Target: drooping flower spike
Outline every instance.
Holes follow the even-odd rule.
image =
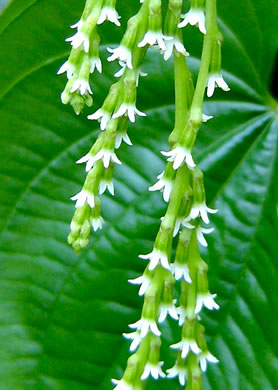
[[[150,192],[161,190],[166,209],[165,215],[159,215],[160,225],[153,244],[142,240],[142,250],[138,257],[147,261],[144,273],[128,281],[138,287],[138,294],[143,302],[141,317],[128,326],[133,330],[122,335],[130,342],[130,356],[121,379],[113,379],[114,390],[143,390],[146,381],[157,380],[166,376],[170,379],[177,377],[182,387],[191,380],[193,372],[201,389],[201,372],[206,370],[208,362],[217,363],[217,359],[208,349],[200,321],[203,310],[219,309],[218,298],[208,290],[207,265],[201,258],[199,247],[208,245],[204,235],[212,232],[214,228],[203,228],[202,223],[208,224],[217,210],[207,206],[203,174],[198,167],[198,155],[193,151],[201,123],[212,120],[212,116],[202,112],[205,89],[209,97],[213,95],[216,85],[226,91],[230,89],[222,77],[221,60],[221,48],[222,38],[217,26],[215,0],[191,0],[191,7],[185,15],[181,15],[183,0],[169,0],[166,12],[162,12],[161,0],[140,0],[140,10],[127,22],[127,27],[120,42],[109,48],[108,64],[118,60],[119,67],[115,74],[116,79],[102,104],[96,105],[88,116],[93,127],[99,127],[98,133],[92,132],[95,142],[89,151],[77,160],[78,164],[85,164],[86,178],[82,189],[71,199],[75,201],[75,209],[68,241],[78,254],[89,242],[91,231],[101,230],[105,222],[101,212],[102,196],[113,196],[117,191],[117,181],[113,181],[114,170],[120,169],[125,162],[125,153],[117,150],[137,143],[132,124],[137,121],[138,129],[151,123],[144,119],[147,102],[141,102],[140,87],[144,59],[149,47],[159,50],[165,61],[173,57],[175,85],[175,122],[169,138],[169,146],[163,153],[165,167],[161,166],[163,159],[149,171],[153,178],[157,174],[157,181],[146,185]],[[70,103],[77,114],[81,113],[85,105],[92,106],[94,97],[101,84],[95,84],[95,71],[102,72],[105,68],[99,54],[101,26],[106,20],[120,27],[120,17],[116,8],[116,0],[87,0],[84,11],[79,21],[72,26],[77,32],[67,39],[72,48],[70,56],[58,70],[58,74],[66,74],[68,80],[61,97],[64,104]],[[183,37],[181,28],[188,25],[197,26],[205,38],[210,52],[204,50],[201,61],[201,71],[195,84],[187,64],[187,43]],[[163,362],[160,357],[161,337],[168,323],[177,321],[180,331],[180,338],[170,346],[177,354],[175,365],[167,369],[169,362]],[[128,126],[134,132],[128,134]]]

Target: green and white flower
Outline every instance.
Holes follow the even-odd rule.
[[[158,180],[155,184],[149,187],[149,191],[163,190],[163,198],[165,202],[169,202],[170,197],[173,187],[174,182],[166,177],[164,177],[164,175],[165,171],[164,171],[157,176]]]
[[[145,274],[143,274],[143,275],[137,278],[133,279],[129,279],[128,282],[132,284],[139,285],[141,285],[139,290],[138,295],[140,296],[144,295],[150,285],[152,279],[148,276]]]
[[[202,371],[205,372],[207,368],[207,362],[209,362],[215,364],[219,362],[219,360],[214,356],[213,356],[208,350],[203,352],[198,356],[198,360],[200,364],[200,366]]]
[[[90,87],[89,81],[85,79],[79,78],[76,79],[78,80],[75,80],[72,87],[70,91],[72,93],[78,90],[79,90],[80,94],[83,95],[87,93],[92,94],[94,94],[93,93]]]
[[[94,231],[96,231],[100,229],[102,229],[104,223],[104,219],[99,215],[99,216],[92,217],[91,220],[91,224],[92,226]]]
[[[167,378],[173,378],[178,377],[180,385],[183,386],[185,386],[186,381],[188,373],[188,371],[186,367],[182,367],[180,366],[176,363],[172,368],[168,369],[167,370]]]
[[[113,118],[118,118],[126,114],[131,122],[134,123],[135,121],[135,114],[139,115],[140,116],[146,116],[146,114],[140,111],[136,108],[135,103],[122,103],[117,112],[113,114]]]
[[[133,390],[133,386],[132,385],[128,383],[123,379],[120,380],[112,379],[112,383],[116,385],[116,387],[114,387],[114,390]]]
[[[176,320],[180,319],[179,318],[177,313],[177,309],[175,305],[176,301],[177,300],[173,300],[171,304],[163,303],[162,302],[159,306],[159,315],[158,322],[160,323],[164,322],[168,314],[171,318],[172,318]]]
[[[111,195],[114,195],[114,185],[112,181],[113,180],[109,180],[103,179],[100,181],[99,188],[99,194],[103,194],[106,190],[107,188]]]
[[[185,220],[184,222],[188,222],[200,216],[204,223],[209,224],[208,212],[209,213],[214,214],[218,212],[218,209],[212,209],[207,206],[205,202],[204,202],[200,204],[194,203],[188,216]]]
[[[175,170],[177,169],[185,162],[190,169],[194,168],[196,165],[193,160],[191,153],[191,150],[184,147],[178,145],[178,146],[167,152],[161,151],[161,152],[164,156],[168,157],[167,161],[169,161],[173,162],[173,167]]]
[[[170,270],[170,266],[168,261],[168,257],[167,254],[157,249],[153,249],[153,251],[148,254],[144,255],[139,255],[139,257],[145,260],[150,260],[149,267],[147,268],[151,271],[155,269],[160,263],[163,268]]]
[[[197,239],[202,246],[207,247],[208,244],[207,243],[206,239],[204,238],[204,234],[210,234],[213,230],[214,232],[214,228],[212,228],[206,229],[208,228],[203,228],[199,225],[196,230],[197,238]]]
[[[161,361],[156,364],[149,362],[147,362],[144,368],[143,374],[141,376],[141,380],[145,380],[150,376],[151,376],[156,380],[160,377],[164,377],[166,376],[162,370],[161,367],[164,363],[165,362]]]
[[[75,49],[79,47],[79,46],[83,46],[85,53],[87,53],[89,52],[90,42],[88,35],[79,30],[73,35],[74,36],[69,37],[64,41],[69,42],[70,42],[73,48]]]
[[[183,21],[178,24],[179,29],[180,28],[184,27],[188,24],[192,25],[192,26],[196,25],[203,34],[206,34],[205,19],[204,9],[199,9],[191,8],[186,14],[182,15],[183,19]]]
[[[100,74],[101,72],[102,74],[102,65],[101,61],[99,57],[90,57],[90,73],[93,73],[96,68]]]
[[[120,26],[120,22],[119,21],[120,17],[118,13],[115,9],[116,8],[108,7],[104,6],[101,11],[97,24],[101,24],[106,20],[107,20],[113,23],[117,26]]]
[[[112,48],[107,48],[108,52],[112,53],[111,54],[111,56],[106,59],[110,62],[113,61],[117,59],[120,61],[125,63],[128,68],[133,69],[132,62],[132,55],[131,51],[122,45],[120,45],[120,46],[114,49]]]
[[[228,85],[223,78],[222,74],[220,73],[211,73],[208,78],[207,85],[207,96],[210,97],[212,96],[216,87],[218,87],[222,89],[224,91],[230,91],[230,89]]]
[[[70,79],[73,75],[77,73],[76,65],[72,64],[67,60],[59,69],[57,73],[59,75],[65,72],[66,72],[68,80],[69,79]]]
[[[152,45],[150,46],[158,45],[159,48],[164,51],[166,50],[166,45],[164,40],[165,38],[161,31],[148,31],[143,38],[141,42],[138,43],[138,47],[143,47],[147,45]]]
[[[117,132],[115,142],[115,149],[118,149],[121,145],[122,141],[124,141],[127,145],[132,146],[132,143],[127,133],[125,132]]]
[[[195,314],[197,314],[201,311],[203,306],[205,306],[208,310],[212,310],[214,309],[218,310],[220,308],[218,304],[216,303],[214,299],[217,295],[216,294],[212,294],[208,292],[204,293],[199,293],[198,291],[197,295],[196,306],[195,310]]]
[[[82,189],[81,191],[69,199],[76,201],[75,208],[80,207],[84,205],[86,203],[92,208],[94,208],[95,204],[95,198],[94,194],[91,193],[86,190],[84,190]]]
[[[103,166],[106,168],[108,168],[111,162],[113,162],[120,165],[121,164],[122,164],[120,160],[118,158],[113,150],[102,148],[94,157],[94,162],[101,160],[103,161]]]
[[[149,319],[141,318],[141,319],[134,323],[129,325],[130,328],[133,329],[140,331],[140,337],[143,338],[150,332],[159,337],[161,334],[161,333],[158,328],[156,323],[155,320],[151,319]]]
[[[179,279],[184,278],[185,281],[190,284],[192,283],[191,277],[190,277],[188,264],[184,263],[185,264],[179,264],[181,263],[173,262],[175,263],[171,264],[171,270],[176,280],[181,280]]]
[[[189,54],[186,50],[182,42],[176,37],[164,36],[164,40],[166,47],[164,50],[164,60],[166,61],[172,56],[173,52],[174,49],[179,53],[185,56],[189,56]]]
[[[123,333],[124,338],[129,339],[127,340],[132,340],[129,350],[132,352],[136,350],[140,344],[142,340],[142,337],[140,336],[140,332],[136,331],[135,332],[127,333]]]
[[[185,338],[181,338],[183,339],[179,342],[175,344],[171,345],[172,350],[173,349],[177,349],[181,351],[181,358],[184,359],[185,359],[188,354],[190,350],[195,354],[198,355],[201,351],[196,342],[194,339]]]
[[[86,117],[90,120],[100,120],[100,129],[104,131],[107,125],[107,124],[111,118],[111,114],[103,109],[101,108],[94,113]]]

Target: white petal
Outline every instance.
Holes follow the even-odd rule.
[[[67,71],[69,67],[69,64],[67,60],[59,69],[57,73],[58,75],[63,73]]]
[[[198,230],[197,228],[197,238],[201,245],[205,247],[209,246],[208,245],[205,239],[202,231],[200,227]]]
[[[157,256],[155,257],[153,257],[150,261],[148,269],[151,271],[154,270],[159,263],[159,257]]]
[[[204,123],[213,118],[213,116],[208,115],[204,113],[202,115],[202,122],[204,122]]]
[[[230,91],[230,89],[228,85],[225,81],[222,76],[216,79],[217,86],[218,85],[222,90],[226,91]]]
[[[150,324],[150,328],[153,334],[159,337],[161,334],[161,333],[158,328],[156,323],[154,321]]]
[[[199,354],[201,351],[196,342],[191,342],[190,345],[190,347],[193,353],[194,352],[195,354]]]
[[[183,359],[188,355],[189,349],[189,345],[188,343],[184,343],[181,351],[181,358]]]
[[[207,87],[207,96],[210,97],[213,95],[215,88],[215,79],[214,77],[210,77],[208,78]]]
[[[167,312],[168,312],[166,308],[164,307],[163,306],[160,310],[160,312],[158,320],[159,323],[163,322],[166,318],[167,316]]]
[[[214,363],[218,363],[219,361],[216,357],[209,352],[206,354],[206,358],[209,362]]]
[[[200,357],[199,362],[200,362],[200,366],[202,371],[205,372],[207,368],[207,361],[205,357]]]
[[[205,208],[201,208],[200,206],[200,214],[202,219],[204,223],[209,224],[209,220],[206,209]]]

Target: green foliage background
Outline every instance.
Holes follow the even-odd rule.
[[[78,1],[36,0],[13,0],[0,17],[0,128],[0,178],[0,390],[104,390],[112,388],[110,377],[120,377],[128,352],[128,344],[120,335],[128,329],[128,324],[137,320],[142,302],[135,287],[128,284],[126,279],[139,276],[145,265],[137,254],[149,252],[165,207],[160,194],[147,191],[165,164],[159,150],[167,150],[167,137],[173,126],[174,115],[172,61],[164,63],[157,52],[149,52],[143,70],[149,73],[148,77],[140,80],[138,108],[148,114],[147,118],[139,118],[129,131],[134,147],[123,146],[118,154],[123,164],[115,170],[116,196],[103,195],[103,211],[106,222],[104,229],[92,236],[90,245],[79,257],[75,256],[66,240],[74,205],[68,198],[80,190],[84,177],[84,167],[76,166],[75,161],[87,152],[98,132],[97,122],[87,120],[86,115],[100,106],[113,79],[118,64],[105,64],[103,75],[93,74],[94,107],[77,118],[70,107],[61,105],[60,96],[66,78],[55,74],[67,57],[70,48],[63,40],[72,33],[68,26],[78,20],[84,4]],[[203,315],[210,348],[220,360],[220,364],[209,367],[204,380],[206,390],[278,390],[278,280],[277,239],[278,173],[277,169],[278,105],[268,94],[271,74],[278,44],[277,30],[278,4],[276,0],[218,1],[220,26],[225,38],[223,53],[224,76],[232,90],[228,93],[217,91],[213,98],[205,103],[205,112],[215,117],[202,127],[194,154],[197,162],[205,172],[209,205],[221,210],[212,220],[216,230],[208,239],[210,248],[203,254],[210,267],[209,279],[212,292],[217,292],[221,310]],[[123,27],[119,30],[107,24],[101,27],[102,43],[101,56],[104,62],[107,55],[105,45],[117,45],[128,17],[138,9],[139,1],[118,0]],[[188,27],[185,34],[187,48],[190,53],[189,64],[195,75],[199,64],[201,37],[195,29]],[[174,354],[166,346],[179,340],[178,330],[170,320],[163,328],[165,366],[170,367],[174,360]],[[157,383],[149,382],[147,389],[178,390],[178,382],[164,380]]]

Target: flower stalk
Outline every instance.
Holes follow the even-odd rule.
[[[217,363],[218,359],[209,352],[205,337],[205,329],[200,323],[202,309],[220,309],[215,300],[216,295],[209,292],[207,273],[208,266],[200,255],[199,245],[208,246],[204,235],[212,232],[214,228],[204,228],[201,223],[210,224],[209,215],[218,212],[207,206],[204,179],[204,174],[196,164],[197,160],[193,156],[196,139],[202,123],[212,118],[203,112],[204,95],[212,96],[216,85],[228,92],[229,88],[223,78],[221,71],[221,47],[223,39],[217,25],[216,0],[192,0],[187,14],[181,15],[183,0],[169,0],[165,19],[163,15],[161,0],[140,0],[141,6],[137,14],[129,19],[126,30],[118,47],[108,49],[108,62],[118,61],[121,69],[114,75],[119,79],[113,83],[102,106],[89,115],[87,119],[100,121],[100,132],[90,151],[78,160],[78,164],[85,163],[86,178],[82,190],[71,198],[76,202],[68,240],[77,254],[89,243],[91,229],[95,231],[102,228],[104,223],[101,213],[101,195],[107,190],[113,197],[115,190],[113,180],[114,167],[121,164],[116,152],[123,142],[132,146],[128,133],[129,122],[133,123],[146,114],[137,108],[137,98],[142,65],[148,48],[158,48],[166,61],[173,57],[175,88],[175,123],[169,137],[169,151],[160,152],[167,157],[164,171],[157,176],[158,181],[149,187],[150,191],[160,190],[167,205],[166,213],[162,218],[151,252],[138,257],[148,261],[144,274],[128,281],[139,286],[139,295],[143,297],[141,317],[134,323],[129,325],[132,331],[123,335],[130,341],[130,355],[122,378],[112,380],[116,390],[136,390],[143,389],[147,380],[167,377],[172,378],[178,377],[179,383],[188,390],[202,389],[202,373],[207,369],[207,363]],[[66,73],[68,81],[62,95],[62,102],[71,104],[77,114],[81,113],[85,105],[92,106],[93,89],[89,75],[96,70],[101,73],[102,65],[99,55],[100,38],[97,27],[107,20],[119,27],[120,17],[116,10],[116,0],[87,0],[84,11],[79,21],[73,26],[78,32],[66,40],[72,44],[71,54],[57,73]],[[188,55],[183,41],[182,28],[189,24],[198,27],[204,38],[199,72],[195,86],[186,59]],[[180,339],[169,347],[177,351],[176,361],[173,367],[166,370],[160,356],[160,349],[163,342],[161,324],[168,320],[177,322],[180,329]]]

